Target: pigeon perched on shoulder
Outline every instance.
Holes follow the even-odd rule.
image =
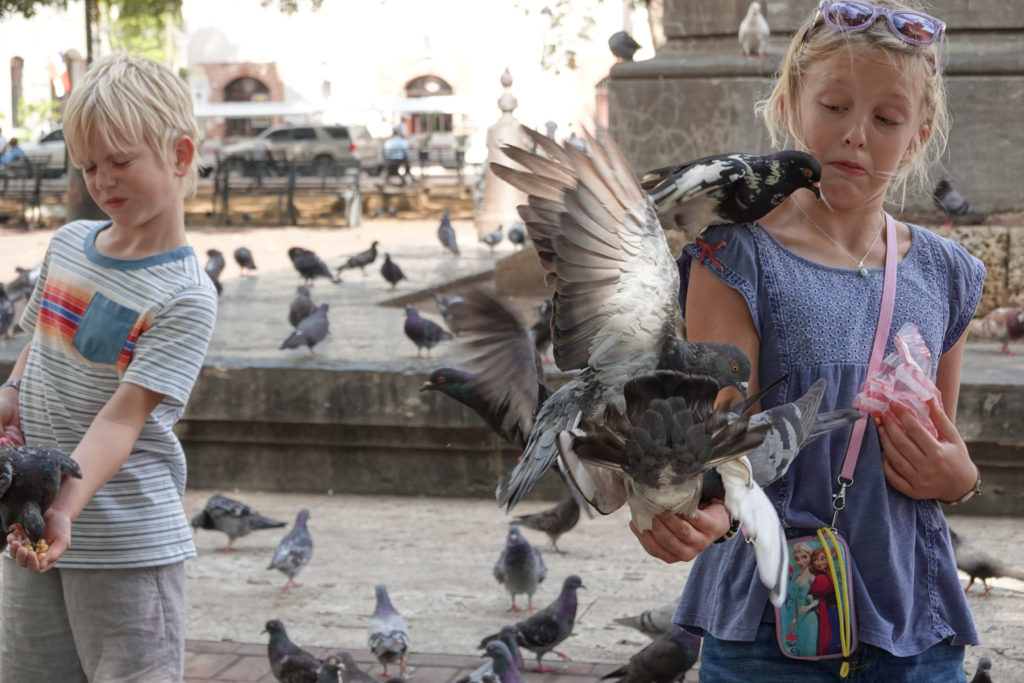
[[[537,673],[544,673],[552,671],[542,665],[542,657],[551,650],[562,659],[570,659],[565,655],[553,649],[571,634],[575,621],[577,606],[577,590],[585,587],[578,575],[570,575],[564,580],[562,589],[557,599],[543,609],[515,624],[518,645],[533,652],[537,655]],[[479,647],[484,648],[489,643],[498,639],[499,633],[483,638]]]
[[[458,295],[448,295],[436,293],[431,293],[437,305],[438,312],[445,321],[450,330],[452,327],[452,318],[451,307],[456,304],[460,303],[464,301],[463,297]]]
[[[317,308],[312,301],[309,288],[305,285],[299,285],[297,288],[297,294],[291,303],[289,309],[288,321],[293,328],[298,326],[300,322],[313,313]]]
[[[311,357],[315,357],[316,353],[313,347],[328,336],[329,324],[327,316],[328,304],[324,303],[319,305],[315,311],[305,318],[301,320],[289,337],[282,344],[279,349],[293,349],[305,344],[308,348]]]
[[[31,544],[41,563],[47,546],[44,537],[46,527],[43,516],[57,497],[63,475],[81,479],[82,473],[78,463],[69,456],[58,450],[47,447],[0,444],[0,552],[6,547],[6,536],[13,532],[20,536],[26,544]]]
[[[507,236],[510,242],[518,249],[524,246],[527,240],[527,238],[522,221],[517,221],[508,229]]]
[[[991,660],[987,657],[981,657],[978,661],[976,671],[970,683],[993,683],[990,674],[992,666]]]
[[[964,589],[965,593],[969,591],[976,579],[980,579],[984,588],[982,595],[987,595],[991,589],[987,584],[987,579],[1004,577],[1024,581],[1024,571],[1007,565],[993,555],[988,553],[977,546],[962,538],[950,528],[949,530],[955,559],[958,568],[968,574],[970,581]]]
[[[638,615],[613,619],[615,623],[633,628],[652,637],[665,633],[671,629],[674,625],[672,621],[677,606],[675,602],[665,604],[660,607],[643,611]]]
[[[400,280],[407,279],[400,267],[391,259],[390,255],[386,253],[384,256],[384,262],[381,267],[380,272],[384,279],[391,284],[390,290],[394,290]]]
[[[496,229],[486,234],[479,238],[479,241],[488,245],[492,254],[494,253],[494,247],[502,241],[503,237],[503,226],[499,225]]]
[[[452,334],[442,328],[431,320],[421,317],[413,305],[407,304],[405,308],[406,317],[404,325],[404,331],[406,335],[417,347],[416,359],[421,357],[422,349],[426,348],[428,358],[431,349],[442,341],[454,339]]]
[[[517,594],[525,593],[528,597],[528,604],[525,610],[533,610],[532,597],[540,583],[546,578],[547,569],[540,550],[532,546],[522,535],[518,526],[512,523],[508,529],[506,544],[493,568],[493,575],[498,582],[504,585],[511,598],[511,605],[508,611],[519,611],[515,599]]]
[[[563,534],[569,531],[577,524],[580,517],[580,505],[571,495],[553,507],[531,514],[517,516],[514,520],[519,525],[541,531],[547,534],[556,553],[563,554],[566,552],[557,548],[557,539]]]
[[[366,276],[365,266],[372,264],[376,259],[378,254],[377,247],[379,244],[379,240],[374,240],[369,248],[348,258],[347,262],[337,269],[338,272],[347,268],[359,268]]]
[[[240,269],[240,275],[245,276],[247,270],[258,270],[252,254],[249,249],[243,246],[241,246],[234,250],[233,256]]]
[[[971,321],[968,328],[971,335],[978,338],[999,341],[1002,353],[1012,356],[1018,355],[1009,348],[1009,343],[1024,338],[1024,308],[1016,307],[999,307],[991,311],[981,318],[976,318]]]
[[[328,279],[336,284],[341,283],[341,279],[333,275],[323,260],[312,251],[299,247],[291,247],[288,251],[288,255],[294,267],[304,279],[307,286],[317,277],[322,277]]]
[[[344,651],[340,651],[333,656],[338,662],[341,672],[341,676],[340,680],[344,683],[378,683],[378,678],[369,673],[364,671],[359,667],[351,653]]]
[[[973,225],[984,222],[984,216],[976,211],[966,198],[952,186],[951,177],[947,171],[938,182],[933,191],[933,202],[947,214],[946,228],[955,224]]]
[[[770,30],[769,26],[762,13],[760,1],[751,3],[746,14],[739,27],[738,34],[738,40],[741,45],[744,57],[749,57],[753,56],[764,57]]]
[[[438,239],[444,249],[450,251],[454,256],[459,256],[460,254],[455,232],[450,222],[450,211],[445,210],[442,215],[440,224],[437,231]]]
[[[623,61],[633,61],[634,54],[642,47],[630,34],[625,31],[619,31],[612,34],[608,40],[608,45],[610,50],[614,56]]]
[[[14,322],[15,312],[14,303],[7,295],[4,285],[0,283],[0,336],[11,339],[12,335],[11,330]]]
[[[231,551],[235,540],[256,530],[284,527],[287,523],[265,517],[255,510],[241,502],[219,494],[215,494],[208,499],[203,510],[192,518],[191,525],[194,529],[218,530],[228,535],[228,545],[221,551]]]
[[[400,673],[403,677],[406,672],[406,656],[410,643],[409,628],[405,620],[392,604],[385,585],[375,586],[376,605],[375,610],[370,619],[368,633],[368,645],[371,652],[383,666],[382,675],[387,676],[387,666],[398,661]]]
[[[283,624],[279,619],[272,619],[266,622],[264,632],[270,634],[270,639],[268,643],[268,656],[272,672],[275,678],[282,683],[317,683],[323,663],[320,659],[298,646],[290,640]]]
[[[313,551],[313,540],[307,528],[307,521],[310,515],[308,509],[303,508],[298,512],[293,528],[281,540],[267,569],[277,569],[288,577],[282,592],[286,592],[292,587],[301,587],[294,579],[310,562]]]
[[[701,638],[673,624],[670,630],[656,637],[653,641],[631,657],[629,663],[603,676],[601,680],[617,679],[621,683],[670,683],[683,680],[685,673],[691,669],[699,657]]]
[[[798,189],[808,189],[820,198],[821,167],[818,161],[803,151],[783,150],[766,156],[738,153],[706,156],[693,161],[648,171],[641,179],[641,187],[648,192],[665,229],[682,230],[688,242],[696,242],[702,249],[702,260],[707,257],[715,267],[722,267],[712,253],[719,245],[708,245],[701,239],[708,226],[751,223],[766,215]]]
[[[213,282],[217,291],[218,295],[222,293],[222,286],[219,279],[225,267],[225,259],[222,253],[216,249],[209,249],[207,252],[208,260],[204,268],[205,271]]]

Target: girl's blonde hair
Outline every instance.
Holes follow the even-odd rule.
[[[168,163],[174,165],[174,143],[183,135],[191,139],[196,148],[191,165],[182,182],[184,197],[193,195],[196,188],[199,160],[198,148],[200,133],[194,115],[192,97],[187,83],[164,66],[146,58],[123,54],[113,54],[100,59],[91,66],[80,83],[75,86],[65,105],[63,127],[68,153],[73,163],[80,167],[87,142],[92,136],[107,149],[121,153],[133,144],[144,143]]]
[[[796,102],[802,90],[804,75],[812,63],[844,51],[869,50],[887,57],[908,80],[918,79],[925,84],[921,124],[928,133],[922,145],[915,143],[913,152],[907,162],[900,165],[888,188],[889,200],[898,197],[902,207],[908,189],[927,190],[930,186],[929,169],[941,156],[945,149],[950,123],[941,65],[939,61],[940,47],[946,36],[928,46],[908,44],[892,33],[885,17],[879,17],[866,29],[858,31],[837,31],[825,24],[822,16],[817,10],[796,30],[783,59],[773,90],[768,97],[756,104],[756,111],[765,121],[773,146],[780,149],[795,144],[801,148],[807,148],[797,133]],[[873,0],[872,4],[888,8],[920,10],[905,3],[896,3],[889,0]],[[804,38],[813,27],[810,37]]]

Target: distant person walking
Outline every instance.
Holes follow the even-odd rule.
[[[408,143],[403,135],[400,127],[395,127],[392,136],[385,141],[383,147],[384,156],[387,164],[385,183],[394,176],[399,178],[400,183],[404,186],[407,178],[412,179],[409,157],[409,147]],[[404,173],[399,171],[404,167]]]

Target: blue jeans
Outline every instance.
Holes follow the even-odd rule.
[[[750,681],[772,681],[801,682],[842,681],[839,672],[841,660],[800,661],[784,656],[777,643],[774,624],[762,622],[754,642],[725,641],[706,635],[703,640],[700,660],[699,679],[701,683],[746,683]],[[877,681],[887,683],[915,683],[954,682],[966,683],[966,676],[963,669],[964,647],[939,643],[917,656],[897,657],[874,646],[862,644],[854,651],[850,674],[844,681]]]

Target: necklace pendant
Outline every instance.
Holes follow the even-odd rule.
[[[870,275],[869,274],[868,270],[863,266],[863,262],[857,265],[859,265],[859,273],[862,278],[866,278]]]

